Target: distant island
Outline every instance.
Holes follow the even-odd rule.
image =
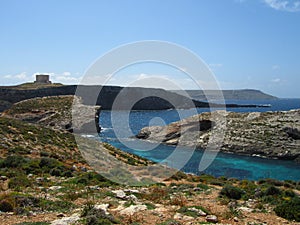
[[[238,90],[221,90],[223,94],[225,100],[274,100],[278,99],[277,97],[267,94],[259,90],[251,89],[242,89]],[[214,100],[218,100],[219,98],[220,91],[218,90],[207,90],[206,89],[205,94],[203,90],[185,90],[187,91],[179,90],[172,90],[172,92],[174,92],[178,94],[184,94],[185,91],[191,98],[192,98],[196,100],[203,101],[207,101],[207,97]]]

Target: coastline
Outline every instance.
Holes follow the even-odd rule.
[[[226,117],[226,126],[224,126],[224,139],[220,149],[221,152],[266,158],[275,159],[292,160],[298,162],[300,161],[300,135],[299,128],[300,110],[289,110],[291,111],[265,112],[239,113],[222,111],[210,113],[204,113],[190,117],[181,121],[175,122],[163,127],[156,126],[143,128],[136,136],[139,139],[157,141],[167,145],[177,145],[191,147],[196,146],[197,149],[204,149],[208,146],[209,138],[214,132],[219,129],[217,122],[211,119],[212,117],[216,119],[219,113]],[[205,127],[199,130],[203,126]]]

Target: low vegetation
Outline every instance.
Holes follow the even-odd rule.
[[[176,225],[194,222],[201,224],[208,223],[205,215],[215,215],[220,223],[229,224],[233,223],[242,224],[259,224],[276,220],[278,224],[300,222],[300,199],[299,194],[300,182],[265,179],[257,181],[240,180],[223,177],[218,178],[205,174],[198,176],[178,172],[163,182],[142,187],[130,187],[112,182],[103,176],[93,171],[81,155],[79,151],[73,134],[3,116],[0,119],[0,212],[0,221],[6,224],[33,225],[43,225],[50,224],[53,220],[78,214],[77,220],[74,224],[96,225],[101,224],[155,224]],[[97,144],[106,149],[109,154],[128,164],[138,167],[153,164],[147,160],[124,152],[108,144],[101,144]],[[24,112],[35,106],[37,110],[50,107],[50,103],[41,102],[39,106],[30,105],[12,108],[10,113]],[[128,175],[114,167],[115,174],[126,179]]]

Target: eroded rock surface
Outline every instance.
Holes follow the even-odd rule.
[[[240,113],[220,111],[199,114],[177,122],[172,123],[166,126],[156,126],[143,128],[136,137],[142,139],[161,142],[170,145],[180,145],[190,147],[195,147],[199,149],[206,149],[209,145],[213,146],[214,142],[220,141],[220,150],[224,152],[242,154],[260,157],[276,158],[280,159],[300,161],[300,110],[290,110],[292,111],[272,112],[264,112]]]

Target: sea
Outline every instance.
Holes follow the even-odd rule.
[[[144,127],[155,124],[155,122],[159,124],[168,124],[198,113],[207,112],[221,109],[197,108],[199,109],[144,111],[109,111],[103,110],[100,115],[100,124],[102,129],[100,134],[92,138],[109,143],[125,152],[129,152],[159,163],[167,164],[172,167],[171,155],[174,154],[175,147],[162,144],[156,145],[153,148],[153,143],[146,141],[140,141],[137,148],[133,143],[138,142],[133,137]],[[209,167],[202,171],[199,171],[199,164],[203,155],[204,150],[196,150],[191,153],[189,149],[182,147],[176,147],[176,154],[185,156],[187,153],[192,154],[184,165],[180,170],[186,173],[198,174],[209,174],[217,177],[224,176],[228,178],[232,178],[254,180],[269,178],[280,180],[287,180],[300,181],[300,164],[292,161],[288,161],[232,154],[222,153],[219,152]],[[243,108],[228,108],[227,111],[244,112],[289,111],[287,110],[300,109],[300,99],[279,99],[275,100],[261,100],[257,101],[249,100],[226,100],[227,103],[266,105],[271,107]]]

